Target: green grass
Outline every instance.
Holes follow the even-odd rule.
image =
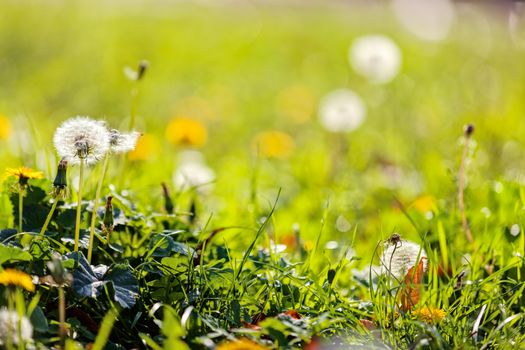
[[[300,349],[320,338],[322,343],[382,348],[519,348],[525,346],[524,323],[525,189],[523,185],[525,116],[523,48],[512,44],[505,21],[478,8],[463,7],[446,40],[438,43],[422,42],[401,27],[387,8],[348,6],[336,3],[307,5],[246,3],[222,4],[152,2],[50,2],[8,0],[0,4],[0,113],[12,123],[9,135],[0,140],[0,165],[5,168],[25,165],[44,172],[44,180],[32,180],[23,202],[24,232],[9,229],[17,227],[19,201],[14,178],[5,179],[0,201],[1,267],[15,268],[41,278],[52,274],[47,264],[55,255],[73,276],[73,282],[65,285],[69,350],[95,343],[94,348],[212,349],[220,343],[245,336],[271,349]],[[52,142],[53,131],[64,120],[75,115],[88,115],[125,131],[135,107],[137,129],[151,137],[156,145],[144,161],[118,156],[111,158],[101,196],[113,195],[116,225],[108,246],[105,233],[98,224],[92,263],[109,269],[97,275],[80,255],[71,254],[77,200],[73,184],[79,167],[69,167],[69,197],[58,205],[45,237],[37,237],[52,204],[50,192],[58,161]],[[398,307],[403,284],[370,272],[371,266],[379,266],[384,244],[394,232],[426,249],[429,268],[424,278],[419,306],[440,308],[447,314],[440,323],[425,322]],[[197,119],[208,129],[207,143],[199,149],[217,176],[211,191],[177,190],[172,178],[185,147],[169,143],[165,136],[166,125],[177,115]],[[347,61],[347,49],[357,36],[384,33],[397,42],[404,56],[401,73],[388,85],[373,85],[353,71]],[[43,348],[59,345],[58,289],[46,280],[16,300],[21,312],[31,316],[36,346]],[[350,88],[361,96],[368,108],[365,123],[352,133],[336,135],[323,130],[316,118],[319,101],[324,95],[338,88]],[[278,130],[289,134],[295,145],[291,155],[280,160],[259,155],[253,141],[261,131]],[[466,157],[465,213],[475,241],[467,243],[458,206],[459,172],[464,141],[463,126],[471,121],[476,127]],[[86,170],[82,235],[88,237],[91,208],[101,168],[101,163]],[[288,94],[299,86],[304,95],[297,99],[305,105],[303,122],[292,119],[283,104],[297,102]],[[150,65],[138,85],[125,77],[124,66],[135,67],[145,58]],[[161,183],[169,187],[175,214],[167,214]],[[2,287],[1,305],[7,307],[14,294],[11,287]],[[283,253],[271,248],[273,242],[289,244]],[[368,331],[361,320],[373,321],[376,329]],[[293,309],[300,314],[299,320],[284,313]],[[520,233],[511,235],[512,225],[518,225]]]

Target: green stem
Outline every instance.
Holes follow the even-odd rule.
[[[85,161],[82,157],[80,160],[80,172],[79,177],[78,194],[78,198],[76,215],[75,238],[74,251],[78,251],[79,240],[80,236],[81,213],[82,193],[83,182],[84,172],[84,163]]]
[[[22,189],[19,189],[19,215],[18,219],[19,223],[19,232],[23,232],[23,197],[24,197]]]
[[[67,332],[65,324],[65,298],[64,291],[62,286],[61,285],[58,289],[59,295],[59,327],[60,341],[61,349],[64,349],[65,345],[66,338]]]
[[[138,82],[135,82],[133,87],[131,91],[131,98],[130,119],[130,130],[133,130],[135,126],[136,114],[137,107],[138,101]]]
[[[40,232],[40,236],[44,236],[44,235],[49,223],[50,223],[51,219],[56,208],[58,202],[58,198],[56,198],[55,197],[54,202],[49,212],[45,222]]]
[[[94,243],[94,236],[98,205],[99,203],[101,192],[104,179],[107,169],[109,157],[109,154],[106,154],[104,159],[101,176],[100,176],[96,192],[91,219],[90,230],[90,237],[88,250],[88,254],[87,258],[88,262],[91,262],[92,252],[93,247]]]

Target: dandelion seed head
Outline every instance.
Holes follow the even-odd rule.
[[[361,98],[353,91],[345,89],[340,89],[332,92],[325,96],[321,102],[319,110],[319,116],[322,126],[329,131],[334,132],[351,132],[358,128],[364,121],[366,114],[366,108]]]
[[[359,74],[367,78],[371,82],[381,84],[390,82],[399,72],[401,65],[402,57],[401,52],[396,43],[386,36],[380,35],[368,35],[356,39],[349,50],[349,61],[355,71]]]
[[[387,242],[381,259],[382,273],[394,277],[398,280],[403,280],[409,269],[415,266],[421,260],[423,260],[424,270],[427,270],[427,256],[425,251],[416,243],[409,241],[399,239],[401,240],[391,241]]]
[[[18,344],[20,340],[19,335],[20,335],[22,342],[27,342],[32,340],[33,332],[33,328],[29,319],[24,315],[21,320],[16,311],[10,311],[4,308],[0,309],[0,345],[5,345],[8,338],[11,337],[11,341],[16,344]]]
[[[195,186],[200,192],[208,192],[212,189],[215,178],[215,172],[207,166],[201,153],[196,151],[189,151],[187,152],[182,152],[180,156],[180,161],[178,166],[173,175],[173,182],[178,190],[187,189]]]
[[[395,0],[391,2],[393,9],[395,15],[402,26],[414,35],[424,40],[433,41],[440,41],[445,39],[448,35],[456,16],[456,10],[454,5],[451,0],[436,0],[430,1],[408,0]]]
[[[122,133],[115,129],[109,130],[111,152],[118,154],[121,153],[126,153],[134,150],[137,144],[138,139],[142,135],[138,132],[134,131],[130,133]]]
[[[61,158],[65,158],[69,164],[74,165],[80,164],[81,159],[85,160],[86,164],[91,165],[98,161],[108,152],[110,144],[110,136],[105,122],[93,120],[87,117],[78,116],[69,119],[64,122],[56,129],[53,141],[58,154]]]

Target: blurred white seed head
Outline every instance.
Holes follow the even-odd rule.
[[[10,311],[4,308],[0,309],[0,345],[5,345],[8,337],[11,337],[11,341],[16,344],[18,344],[20,340],[19,335],[20,334],[22,342],[32,341],[33,332],[33,328],[29,319],[24,315],[20,321],[19,314],[15,311]]]
[[[400,23],[409,31],[414,35],[424,40],[433,41],[439,41],[445,39],[448,35],[454,21],[455,15],[455,7],[451,0],[434,0],[430,1],[412,0],[395,0],[391,2],[395,14]]]
[[[359,74],[365,77],[371,82],[380,84],[389,82],[397,75],[400,69],[402,60],[401,52],[396,43],[386,36],[380,35],[369,35],[358,38],[354,41],[349,51],[349,61],[355,71]]]
[[[382,273],[401,281],[404,279],[409,269],[413,267],[422,260],[424,265],[424,270],[427,270],[427,256],[425,251],[417,243],[405,240],[400,239],[396,240],[391,240],[387,241],[383,254],[381,258]]]
[[[68,119],[64,123],[56,129],[53,141],[58,154],[62,158],[66,158],[68,164],[73,165],[80,164],[80,160],[84,159],[87,165],[95,164],[98,161],[108,152],[110,144],[110,136],[105,123],[106,122],[93,120],[88,117],[79,116]]]
[[[208,193],[213,187],[213,182],[215,179],[215,172],[207,166],[201,153],[197,151],[184,151],[179,156],[180,161],[173,175],[173,181],[177,189],[180,190],[188,189],[194,187],[202,193]]]
[[[319,116],[322,126],[329,131],[334,132],[350,132],[358,128],[364,120],[366,115],[366,108],[362,100],[357,94],[350,90],[346,89],[340,89],[332,92],[327,95],[322,99],[319,110]]]
[[[139,132],[134,131],[130,133],[122,133],[115,129],[109,130],[110,140],[110,146],[111,152],[116,154],[129,152],[135,149],[138,140],[141,135]]]

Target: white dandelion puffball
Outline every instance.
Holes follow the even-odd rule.
[[[215,172],[205,164],[203,155],[197,151],[187,151],[182,153],[179,157],[180,161],[178,166],[173,175],[173,181],[177,189],[181,190],[194,187],[200,192],[205,193],[209,192],[213,187],[213,182],[215,179]]]
[[[381,260],[382,272],[395,278],[400,281],[404,279],[409,269],[413,267],[422,259],[425,271],[427,268],[427,256],[425,251],[416,243],[405,240],[400,240],[396,242],[388,242],[384,250]]]
[[[85,160],[86,164],[91,165],[102,159],[104,155],[108,152],[110,145],[110,135],[105,123],[106,122],[93,120],[88,117],[77,116],[69,119],[64,122],[56,129],[53,141],[58,154],[62,158],[66,158],[69,164],[74,165],[80,164],[81,158]]]
[[[139,132],[134,131],[130,133],[122,133],[115,129],[109,130],[110,138],[110,146],[111,152],[116,154],[129,152],[135,149],[138,140],[141,135]]]
[[[362,100],[357,94],[350,90],[346,89],[340,89],[332,92],[325,96],[322,100],[319,109],[319,116],[322,126],[329,131],[334,132],[350,132],[358,128],[364,120],[366,115],[366,107]]]
[[[430,1],[414,0],[394,0],[392,3],[394,13],[401,24],[414,35],[424,40],[431,41],[440,41],[446,38],[452,26],[455,16],[455,8],[453,3],[449,0],[434,0]]]
[[[371,82],[381,84],[390,82],[398,73],[400,69],[402,60],[401,52],[397,45],[388,37],[381,35],[370,35],[358,38],[353,43],[349,51],[349,61],[355,71],[359,74],[365,77]]]
[[[0,345],[5,345],[8,337],[11,337],[11,341],[16,344],[20,343],[19,342],[19,335],[21,336],[22,342],[27,342],[32,340],[33,332],[33,328],[29,319],[24,315],[20,321],[19,314],[15,311],[10,311],[4,308],[0,309]]]

